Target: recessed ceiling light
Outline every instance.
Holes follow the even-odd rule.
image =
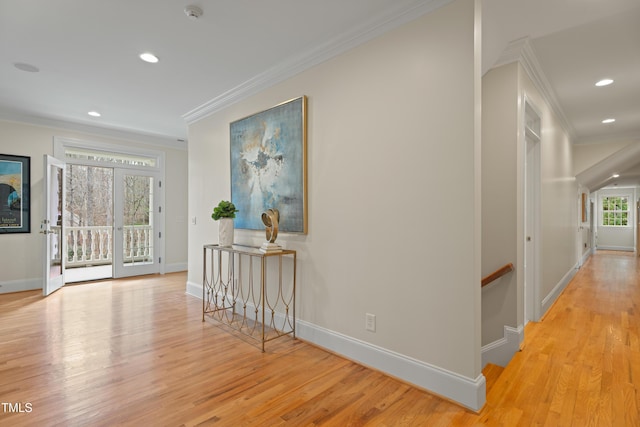
[[[158,57],[157,57],[151,53],[141,53],[139,57],[144,61],[150,63],[156,63],[159,61]]]
[[[617,178],[621,175],[617,174],[614,174],[613,173],[612,178]]]
[[[616,121],[616,119],[612,118],[607,118],[609,119],[602,120],[603,125],[604,124],[607,124],[612,123]]]
[[[102,115],[99,112],[95,111],[89,111],[88,114],[89,115],[93,117],[99,117]]]
[[[35,73],[40,71],[39,68],[33,65],[25,63],[14,63],[14,66],[18,69],[22,71]]]
[[[198,7],[193,5],[188,5],[190,6],[185,7],[184,12],[187,16],[188,18],[192,20],[196,20],[201,17],[203,13],[202,9]]]
[[[606,86],[612,84],[614,81],[611,79],[610,79],[606,78],[608,79],[603,79],[597,82],[595,85],[599,87]]]

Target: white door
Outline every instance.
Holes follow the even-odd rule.
[[[47,296],[64,285],[64,264],[63,225],[65,173],[65,163],[50,156],[44,155],[44,162],[44,218],[41,224],[41,229],[40,233],[44,234],[44,248],[43,294]]]
[[[160,208],[158,196],[160,183],[157,174],[126,169],[115,169],[114,174],[114,256],[113,273],[115,278],[147,274],[159,273],[161,257],[159,250],[159,224]]]
[[[595,215],[594,202],[590,200],[589,203],[589,238],[590,250],[592,254],[596,246],[596,242],[595,240],[596,236],[595,223]]]
[[[535,321],[539,320],[542,302],[538,301],[539,295],[538,286],[539,260],[540,210],[540,142],[535,138],[526,137],[525,182],[525,256],[524,263],[525,313],[525,324],[531,320]]]

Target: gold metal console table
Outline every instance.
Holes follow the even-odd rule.
[[[265,342],[287,335],[295,336],[296,251],[288,250],[272,253],[261,252],[257,247],[236,245],[225,247],[213,244],[203,246],[203,323],[205,315],[261,343],[262,351],[265,352]],[[285,274],[286,267],[290,267],[291,275]]]

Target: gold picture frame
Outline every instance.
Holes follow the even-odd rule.
[[[271,209],[277,209],[280,213],[279,231],[285,233],[307,234],[308,223],[307,215],[307,99],[305,95],[277,105],[268,109],[230,123],[231,191],[231,200],[238,210],[234,223],[237,229],[264,230],[261,214]]]

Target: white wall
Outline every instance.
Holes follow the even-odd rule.
[[[478,108],[479,72],[474,54],[474,0],[459,0],[245,100],[192,124],[189,129],[189,215],[197,221],[189,230],[189,286],[196,289],[202,281],[202,244],[217,242],[216,224],[209,217],[214,204],[230,196],[229,122],[298,96],[308,95],[308,155],[309,234],[305,235],[279,235],[279,243],[298,251],[299,285],[297,313],[301,322],[300,336],[473,407],[484,403],[484,384],[480,364],[480,313],[479,180],[476,112]],[[236,231],[236,242],[261,244],[263,232]],[[377,332],[365,331],[365,312],[377,315]]]
[[[0,257],[3,261],[0,279],[0,292],[42,288],[42,235],[38,232],[43,213],[43,154],[53,155],[53,138],[57,136],[124,146],[141,145],[132,140],[122,140],[60,128],[56,128],[4,120],[0,120],[0,153],[31,157],[31,234],[1,234]],[[165,192],[166,210],[165,228],[166,238],[165,260],[167,271],[185,270],[187,257],[186,216],[187,194],[186,190],[187,174],[187,154],[185,150],[152,146],[154,150],[164,151],[166,156]]]
[[[483,76],[482,159],[482,277],[486,276],[507,263],[513,263],[516,268],[515,272],[504,276],[482,290],[482,344],[486,345],[504,337],[504,326],[518,327],[517,312],[517,274],[521,268],[517,255],[518,216],[516,211],[518,200],[518,88],[518,69],[517,62],[490,70]]]
[[[541,280],[540,294],[543,313],[548,308],[575,273],[579,255],[576,251],[576,241],[578,210],[576,201],[577,185],[573,171],[573,162],[572,143],[561,122],[526,72],[520,67],[520,89],[541,112],[541,225],[542,233],[541,240]]]
[[[489,355],[483,361],[502,364],[510,359],[519,346],[524,324],[524,217],[525,144],[522,124],[525,97],[541,117],[540,151],[541,182],[540,201],[540,258],[539,291],[535,304],[542,313],[552,303],[574,273],[577,260],[578,212],[576,200],[577,186],[573,173],[571,141],[551,107],[520,62],[516,61],[491,70],[483,76],[482,207],[482,276],[486,275],[509,262],[514,263],[515,270],[482,290],[482,336],[483,352]]]

